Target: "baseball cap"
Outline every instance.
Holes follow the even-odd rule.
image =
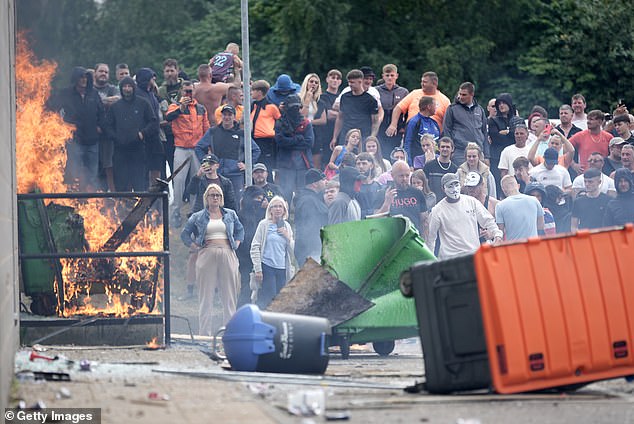
[[[208,154],[210,155],[206,155],[202,160],[202,163],[219,163],[219,161],[218,157],[214,154]]]
[[[221,110],[221,113],[229,112],[235,115],[236,112],[234,107],[230,105],[224,105]]]
[[[307,170],[304,177],[305,185],[308,185],[318,181],[320,181],[326,178],[325,174],[319,170],[314,168],[312,168]]]
[[[457,181],[459,182],[459,178],[458,178],[457,174],[453,173],[448,173],[444,175],[443,176],[441,180],[441,186],[443,187],[448,184],[452,182]]]
[[[609,143],[609,147],[611,147],[615,145],[621,145],[627,143],[622,137],[615,137],[611,139]]]
[[[601,176],[601,172],[599,169],[593,168],[588,168],[584,173],[584,178],[592,178],[599,177]]]
[[[544,161],[548,164],[557,164],[558,160],[558,155],[559,157],[557,150],[551,147],[550,147],[545,150],[543,157],[544,157]]]
[[[475,172],[469,172],[466,177],[464,185],[468,187],[473,187],[477,186],[480,182],[481,180],[481,176],[479,173]]]
[[[258,171],[259,170],[264,171],[268,171],[268,170],[265,164],[261,163],[256,163],[253,167],[252,172]]]

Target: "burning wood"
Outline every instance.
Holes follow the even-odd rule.
[[[16,115],[16,144],[18,193],[28,193],[37,189],[45,193],[61,193],[69,191],[64,182],[64,171],[66,164],[66,141],[72,136],[72,126],[64,122],[59,115],[46,110],[45,105],[51,91],[50,82],[56,68],[54,62],[36,61],[21,33],[18,37],[16,69],[18,108]],[[125,317],[137,314],[159,313],[157,303],[161,301],[162,264],[157,257],[120,257],[112,259],[60,259],[61,269],[54,278],[58,281],[57,287],[63,287],[57,312],[60,316],[101,314]],[[115,203],[110,199],[91,199],[87,201],[66,199],[55,200],[55,204],[70,207],[83,219],[83,228],[85,232],[85,246],[80,249],[61,249],[57,239],[41,252],[51,252],[56,243],[59,251],[89,251],[96,246],[98,251],[132,252],[137,251],[162,251],[163,231],[156,212],[148,214],[154,198],[140,198],[130,214],[125,201]],[[106,295],[99,305],[97,293]],[[162,185],[156,191],[161,191],[166,187]]]

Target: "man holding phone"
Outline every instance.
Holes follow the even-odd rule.
[[[198,171],[199,162],[195,154],[194,148],[198,142],[209,128],[206,109],[193,98],[193,84],[189,81],[183,81],[178,102],[170,105],[166,115],[166,120],[172,124],[172,130],[174,134],[174,143],[175,147],[174,158],[174,169],[178,169],[182,164],[189,160],[188,165],[173,178],[174,197],[171,214],[172,224],[178,228],[182,224],[181,215],[181,209],[183,205],[183,195],[187,174],[193,175]]]

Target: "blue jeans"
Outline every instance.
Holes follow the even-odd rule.
[[[274,268],[262,263],[263,280],[261,289],[259,290],[257,304],[261,309],[265,309],[270,304],[273,299],[280,291],[286,283],[286,270]]]

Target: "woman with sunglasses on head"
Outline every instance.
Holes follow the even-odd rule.
[[[218,289],[223,307],[223,326],[235,312],[238,294],[240,288],[239,265],[235,251],[244,239],[244,229],[235,211],[223,207],[224,203],[223,190],[216,184],[210,184],[205,191],[203,197],[204,209],[192,214],[185,225],[181,233],[181,240],[189,247],[198,250],[198,257],[196,263],[196,277],[199,293],[199,335],[212,336],[215,329],[212,323],[213,309],[215,290]]]

